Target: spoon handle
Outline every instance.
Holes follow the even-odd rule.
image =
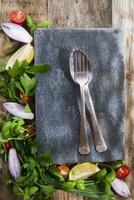
[[[80,121],[80,133],[79,148],[79,153],[82,154],[88,154],[90,151],[89,143],[88,142],[87,127],[86,120],[85,105],[85,91],[83,86],[80,86],[81,98],[81,114],[80,118],[81,116]]]
[[[84,89],[85,89],[85,93],[87,98],[86,99],[86,104],[88,108],[88,109],[90,112],[92,122],[94,137],[96,148],[97,151],[99,152],[103,152],[107,150],[107,146],[104,139],[100,129],[99,125],[95,111],[93,103],[91,97],[90,92],[87,84]]]

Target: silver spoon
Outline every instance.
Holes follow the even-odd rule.
[[[100,129],[99,125],[95,111],[91,97],[88,85],[92,81],[93,77],[93,72],[91,64],[88,58],[87,57],[87,56],[82,50],[78,49],[74,49],[70,55],[70,72],[73,80],[76,82],[75,80],[74,67],[74,52],[77,51],[77,52],[80,51],[84,56],[86,60],[85,62],[87,66],[88,64],[88,82],[86,82],[85,86],[84,84],[84,89],[86,97],[86,102],[87,108],[89,111],[91,116],[92,124],[93,128],[94,138],[96,149],[99,152],[103,152],[107,150],[107,146],[104,139]]]

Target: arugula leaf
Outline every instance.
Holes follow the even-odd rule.
[[[26,20],[26,24],[27,26],[30,30],[32,32],[36,29],[36,25],[33,19],[30,15],[27,15]]]
[[[49,21],[45,20],[42,21],[41,21],[37,24],[37,28],[47,28],[49,25]]]
[[[39,65],[27,66],[25,69],[27,73],[31,73],[34,74],[37,73],[35,74],[42,73],[43,73],[49,70],[51,66],[50,64],[41,64]]]

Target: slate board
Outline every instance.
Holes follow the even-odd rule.
[[[36,114],[37,136],[41,144],[41,151],[50,149],[52,153],[53,159],[55,163],[72,163],[84,161],[101,162],[107,161],[106,162],[124,159],[124,116],[125,104],[124,75],[124,63],[123,59],[124,49],[124,34],[122,30],[118,29],[109,29],[102,29],[37,29],[35,32],[35,64],[45,63],[49,63],[52,65],[52,69],[48,72],[37,76],[38,82],[36,93]],[[78,86],[73,81],[70,75],[69,68],[69,57],[72,49],[77,47],[81,48],[86,51],[86,52],[90,58],[93,68],[94,77],[90,85],[89,85],[95,109],[99,122],[102,133],[109,149],[103,153],[98,153],[96,152],[93,140],[92,132],[89,125],[88,130],[91,152],[87,155],[81,155],[78,153],[79,131],[80,118],[79,105],[80,92]]]

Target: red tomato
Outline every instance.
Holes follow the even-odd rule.
[[[9,152],[9,151],[12,147],[10,142],[8,141],[3,143],[5,144],[4,145],[7,152]]]
[[[11,22],[15,23],[20,25],[23,24],[26,18],[26,17],[23,11],[17,10],[12,10],[10,14],[10,18]]]
[[[61,165],[58,167],[61,175],[64,176],[68,176],[70,170],[69,169],[66,165],[62,164],[64,165]]]
[[[124,179],[125,178],[129,175],[130,171],[130,168],[128,166],[124,165],[120,167],[116,172],[116,177],[120,179]]]

